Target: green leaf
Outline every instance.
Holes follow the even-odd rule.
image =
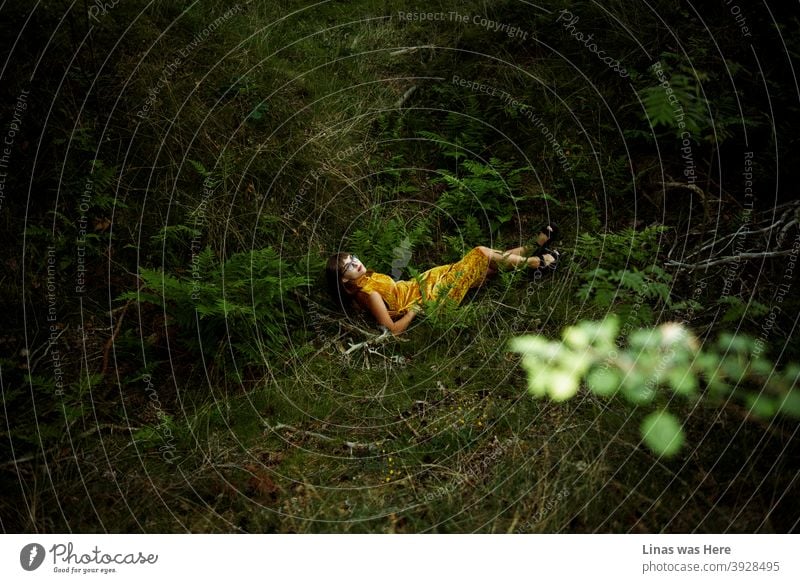
[[[589,346],[590,340],[589,334],[587,332],[583,327],[572,326],[565,329],[562,334],[565,341],[571,347],[575,349],[583,349]]]
[[[601,344],[607,346],[613,345],[619,332],[620,325],[619,320],[616,316],[611,315],[605,318],[598,327],[596,336],[598,345]]]
[[[798,419],[800,419],[800,391],[794,390],[790,390],[783,398],[779,405],[779,412],[785,415]]]
[[[638,371],[632,370],[625,376],[623,387],[623,393],[627,400],[633,404],[639,406],[648,404],[653,400],[656,394],[655,386],[655,382],[648,382],[648,377]]]
[[[717,396],[721,397],[730,393],[731,389],[730,385],[727,383],[725,378],[720,371],[716,371],[709,374],[707,382],[709,389]]]
[[[779,405],[777,399],[762,393],[760,394],[747,394],[747,401],[751,414],[763,418],[770,418],[777,412]]]
[[[526,335],[513,338],[509,341],[509,347],[511,351],[517,352],[525,354],[530,353],[534,353],[546,342],[538,336],[532,335]]]
[[[655,329],[639,329],[629,335],[628,341],[631,347],[643,351],[650,350],[658,346],[660,339],[660,334]]]
[[[591,391],[600,396],[604,397],[608,397],[616,393],[620,386],[621,379],[617,370],[609,368],[596,368],[587,376],[587,384]]]
[[[188,159],[189,164],[203,177],[208,176],[210,173],[200,161]]]
[[[528,391],[535,397],[540,398],[546,395],[550,377],[550,369],[542,367],[538,358],[532,354],[527,354],[522,358],[522,363],[527,372],[528,382]]]
[[[636,291],[641,288],[644,282],[644,276],[634,269],[632,270],[627,270],[619,272],[618,276],[620,285]]]
[[[717,344],[721,350],[727,352],[750,353],[753,348],[753,340],[746,336],[739,334],[724,333],[720,335]]]
[[[551,398],[555,401],[564,401],[570,399],[577,393],[579,386],[579,376],[567,371],[559,370],[555,370],[550,375],[548,392]]]
[[[683,369],[672,369],[667,375],[667,380],[674,392],[686,396],[691,396],[695,395],[698,388],[697,380],[692,371]]]
[[[666,457],[673,457],[681,448],[685,440],[684,432],[679,422],[671,413],[662,410],[651,413],[642,421],[641,428],[641,432],[644,443],[654,452]]]

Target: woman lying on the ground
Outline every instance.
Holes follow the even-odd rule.
[[[395,281],[389,276],[366,269],[359,259],[350,253],[339,253],[330,257],[326,269],[326,277],[329,289],[335,301],[346,308],[354,301],[371,312],[377,322],[396,335],[404,332],[421,308],[422,297],[434,301],[442,291],[446,291],[449,298],[459,304],[469,289],[480,285],[501,267],[512,267],[525,266],[533,269],[554,268],[558,259],[558,252],[546,247],[557,237],[557,228],[551,223],[541,229],[537,237],[538,249],[527,257],[525,247],[519,247],[506,251],[500,251],[482,246],[475,247],[458,262],[435,267],[421,274],[419,280]]]

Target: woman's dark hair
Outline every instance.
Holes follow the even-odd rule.
[[[329,257],[325,270],[326,284],[331,297],[336,305],[345,312],[349,312],[355,306],[354,297],[341,281],[345,260],[353,254],[349,253],[338,253]]]

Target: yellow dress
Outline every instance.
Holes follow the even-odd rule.
[[[476,246],[458,262],[435,267],[419,275],[423,286],[416,279],[395,282],[390,276],[370,271],[350,283],[350,290],[367,293],[377,291],[385,301],[390,316],[396,316],[405,313],[414,305],[420,302],[424,294],[428,300],[438,299],[442,293],[446,292],[448,297],[458,304],[462,301],[468,290],[481,284],[486,276],[489,265],[488,259]]]

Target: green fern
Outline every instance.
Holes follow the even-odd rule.
[[[349,239],[348,246],[350,251],[362,258],[368,268],[382,273],[391,274],[398,279],[405,268],[412,264],[413,252],[418,246],[432,243],[430,235],[430,219],[426,217],[419,218],[409,221],[405,221],[399,218],[384,218],[377,215],[364,227],[355,231]]]
[[[92,208],[106,212],[115,208],[118,210],[128,208],[127,204],[116,195],[115,182],[119,173],[118,166],[106,166],[103,160],[99,159],[92,160],[92,168],[91,179],[92,183],[91,198],[89,204]],[[81,210],[79,205],[79,214],[86,214],[85,210]],[[83,196],[79,202],[85,203]]]
[[[245,357],[245,362],[263,361],[264,354],[280,351],[288,341],[285,332],[295,323],[302,321],[302,310],[291,292],[309,284],[308,278],[297,274],[281,260],[275,250],[268,248],[235,254],[222,264],[218,264],[211,249],[207,248],[197,256],[190,276],[169,274],[159,270],[142,268],[139,273],[144,285],[140,292],[126,292],[119,299],[134,299],[162,307],[177,329],[182,342],[190,349],[200,351],[210,356],[219,356],[219,348],[223,340],[229,340]],[[260,346],[258,350],[252,351],[253,344]]]
[[[717,305],[721,307],[728,306],[722,318],[722,322],[729,322],[740,321],[743,317],[748,316],[752,318],[756,318],[767,315],[770,311],[770,307],[762,303],[755,300],[751,300],[747,302],[736,296],[723,296],[717,300]]]
[[[661,55],[668,62],[663,68],[663,77],[654,74],[658,83],[640,90],[639,96],[646,112],[646,121],[653,125],[670,129],[677,138],[686,132],[696,137],[713,135],[714,124],[710,116],[708,102],[701,92],[701,83],[709,80],[709,75],[686,64],[680,63],[670,67],[669,62],[676,60],[667,55]],[[668,90],[673,93],[668,95]]]
[[[449,216],[461,218],[475,216],[484,218],[492,234],[496,234],[499,228],[510,221],[517,213],[517,203],[526,198],[512,194],[520,190],[522,179],[522,174],[530,169],[526,167],[514,168],[514,162],[504,162],[492,157],[487,165],[473,160],[465,160],[460,164],[461,174],[454,174],[447,170],[440,170],[441,177],[433,182],[446,184],[448,188],[437,201],[439,208]]]
[[[578,299],[590,302],[602,312],[612,310],[620,316],[628,326],[653,324],[655,318],[654,313],[659,306],[671,306],[670,292],[671,276],[658,267],[651,265],[642,270],[635,268],[611,271],[601,268],[594,269],[583,275],[588,279],[575,294]]]
[[[580,234],[577,239],[571,264],[571,270],[579,273],[587,269],[593,268],[599,264],[610,270],[620,270],[632,266],[646,266],[654,264],[663,245],[662,240],[663,234],[670,228],[663,226],[649,226],[639,232],[631,228],[627,228],[617,233],[606,233],[595,235],[585,232]]]
[[[477,218],[472,215],[468,215],[464,220],[458,231],[458,235],[443,235],[443,239],[448,247],[448,252],[449,260],[454,262],[460,259],[468,250],[485,243],[485,236],[484,231],[481,227]]]
[[[443,157],[458,160],[468,157],[469,153],[483,150],[487,131],[486,125],[475,121],[482,117],[480,104],[474,95],[468,94],[462,106],[463,113],[449,111],[440,119],[432,120],[434,127],[441,127],[441,133],[420,129],[415,132],[419,136],[424,137],[438,145]],[[450,107],[453,95],[447,97],[446,107]]]
[[[625,320],[627,326],[652,324],[655,319],[655,310],[659,307],[670,307],[672,276],[656,265],[660,244],[660,237],[667,227],[650,227],[640,231],[626,229],[618,233],[610,233],[597,236],[583,233],[578,236],[571,268],[581,283],[576,293],[577,298],[592,305],[602,312],[612,310]]]

